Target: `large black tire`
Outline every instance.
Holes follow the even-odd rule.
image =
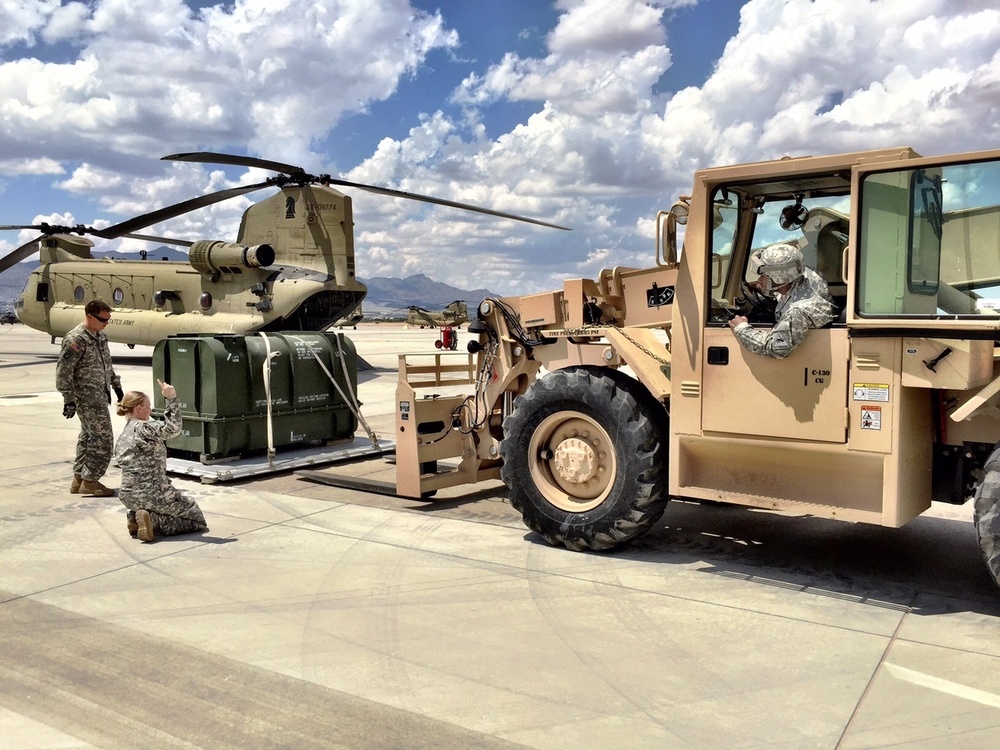
[[[662,516],[667,502],[667,413],[637,381],[613,369],[581,367],[555,371],[532,383],[527,392],[515,400],[511,414],[503,421],[504,436],[500,447],[503,463],[500,476],[508,487],[511,505],[521,512],[525,524],[553,545],[575,550],[608,550],[642,535]]]
[[[983,467],[984,476],[977,488],[975,494],[973,518],[979,545],[985,562],[991,576],[1000,588],[1000,447],[987,460]]]

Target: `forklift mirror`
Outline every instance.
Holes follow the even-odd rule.
[[[656,261],[658,266],[674,266],[677,262],[677,230],[678,218],[673,209],[669,211],[659,211],[656,218]],[[686,211],[684,215],[686,221]]]

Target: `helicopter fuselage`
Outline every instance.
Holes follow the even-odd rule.
[[[421,327],[427,326],[434,327],[452,326],[459,327],[469,320],[466,301],[457,300],[447,305],[442,311],[431,311],[415,306],[409,308],[406,324],[412,326],[417,325]]]
[[[323,330],[355,310],[364,298],[367,289],[355,277],[351,198],[327,186],[289,186],[245,211],[237,242],[203,241],[191,243],[188,262],[140,260],[95,259],[90,255],[91,240],[69,235],[51,235],[40,240],[42,264],[32,272],[14,308],[21,322],[60,338],[83,319],[85,303],[98,298],[110,304],[114,312],[106,332],[110,340],[121,343],[152,345],[168,335],[202,333],[248,333],[264,330]]]

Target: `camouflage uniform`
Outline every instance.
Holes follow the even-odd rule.
[[[794,281],[787,294],[779,295],[775,311],[775,324],[770,331],[756,329],[748,323],[742,322],[733,329],[735,336],[746,349],[761,355],[778,359],[785,358],[805,339],[809,329],[822,327],[833,320],[836,315],[836,308],[832,303],[826,282],[811,268],[803,268],[803,276]]]
[[[207,530],[205,518],[197,503],[183,496],[172,484],[166,474],[167,451],[165,441],[181,433],[182,422],[178,398],[167,398],[164,421],[152,419],[146,420],[132,419],[128,421],[115,446],[115,457],[122,470],[122,479],[118,495],[122,503],[131,511],[143,509],[149,511],[156,534],[167,536]]]
[[[120,378],[114,372],[107,336],[102,332],[90,332],[83,323],[73,329],[63,338],[60,355],[56,369],[56,386],[63,396],[64,403],[74,402],[81,425],[74,464],[74,474],[90,481],[99,481],[106,472],[110,462],[114,438],[109,411],[110,395],[109,388],[121,388]]]

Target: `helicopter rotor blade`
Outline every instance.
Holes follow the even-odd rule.
[[[19,247],[12,251],[2,258],[0,258],[0,273],[1,273],[21,261],[28,258],[33,254],[38,251],[38,241],[46,235],[41,235]]]
[[[57,229],[58,231],[47,231],[30,241],[17,248],[0,259],[0,273],[12,267],[21,261],[26,259],[39,250],[38,245],[39,240],[57,233],[70,234],[86,234],[97,233],[89,228],[80,226],[75,228],[63,227],[50,227],[46,225],[26,225],[20,226],[0,225],[0,230],[23,229],[33,229],[46,230]],[[146,241],[186,247],[190,247],[194,242],[166,237],[130,233],[126,233],[118,236]]]
[[[227,165],[253,167],[281,173],[288,175],[306,175],[305,170],[300,167],[254,157],[234,155],[214,152],[190,152],[165,156],[160,160],[172,160],[190,162],[222,164]]]
[[[159,242],[165,244],[186,247],[191,247],[194,243],[190,241],[173,238],[131,233],[125,233],[122,237],[140,240],[150,242]]]
[[[238,196],[274,185],[273,179],[265,182],[228,189],[200,196],[138,216],[107,228],[91,231],[94,235],[107,239],[114,239],[177,216]]]
[[[7,255],[0,259],[0,274],[4,271],[38,251],[37,243],[42,239],[57,234],[76,234],[83,235],[95,233],[93,228],[80,224],[73,226],[54,225],[46,222],[32,225],[0,225],[0,231],[33,229],[42,232],[39,236],[19,247]]]
[[[378,194],[444,206],[571,232],[570,228],[530,218],[473,205],[410,192],[358,183],[326,175],[310,175],[300,167],[262,159],[211,152],[192,152],[163,157],[163,159],[193,162],[214,163],[252,167],[271,170],[288,175],[294,182],[311,182],[327,185],[337,185],[359,189]]]
[[[81,225],[70,227],[55,226],[44,223],[36,225],[0,225],[0,230],[39,229],[46,236],[56,233],[65,233],[88,234],[105,239],[115,239],[124,237],[190,247],[192,242],[157,236],[135,234],[135,231],[186,213],[251,192],[275,185],[279,182],[271,178],[264,182],[227,189],[204,195],[152,211],[117,224],[102,229]],[[25,245],[8,255],[4,260],[15,254],[25,252]],[[27,256],[23,254],[11,263],[15,263]],[[0,273],[8,267],[0,265]]]
[[[331,184],[352,187],[383,195],[450,207],[477,213],[480,213],[565,231],[571,231],[570,228],[539,220],[469,204],[388,188],[377,187],[335,178],[328,178],[327,183]]]

